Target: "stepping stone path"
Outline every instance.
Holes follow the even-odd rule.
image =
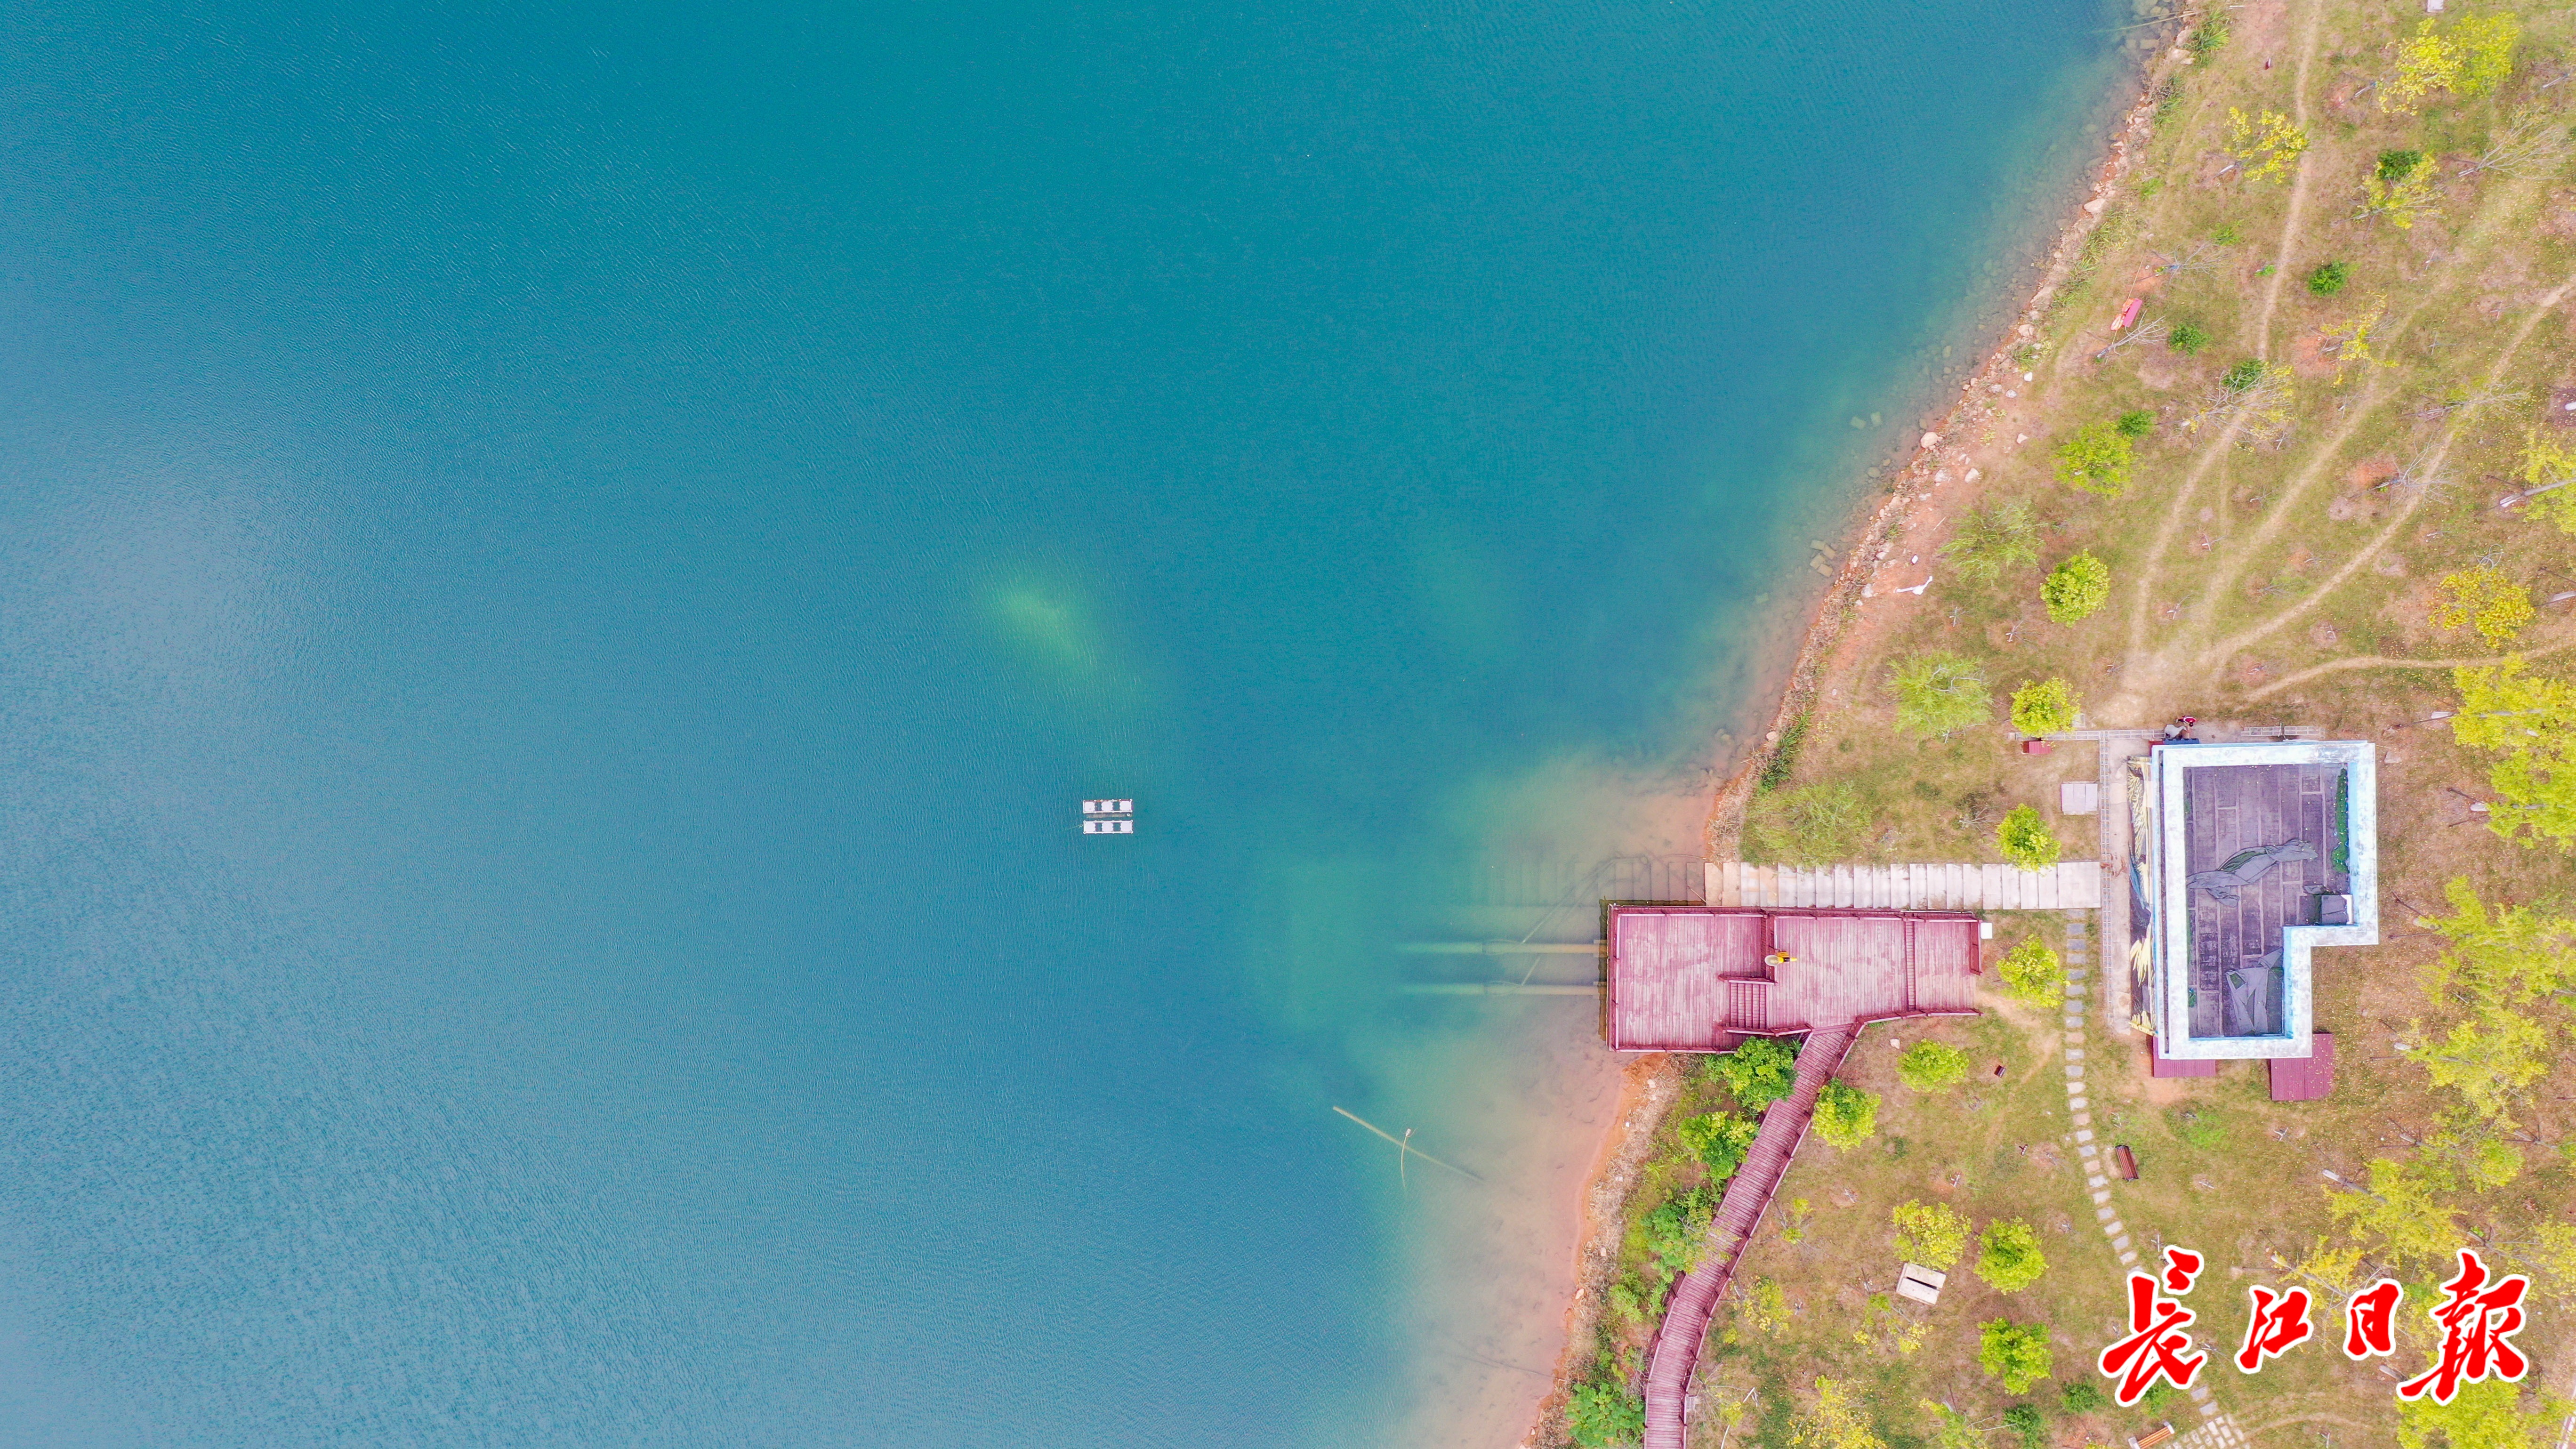
[[[2169,1442],[2169,1449],[2243,1449],[2250,1441],[2230,1416],[2204,1406],[2202,1412],[2210,1416],[2201,1425]]]
[[[2063,1032],[2066,1083],[2073,1130],[2070,1139],[2079,1154],[2099,1228],[2124,1269],[2136,1267],[2140,1253],[2112,1200],[2109,1157],[2093,1130],[2086,1076],[2086,1032],[2088,980],[2094,961],[2090,912],[2068,911],[2063,955],[2067,970]],[[2234,1449],[2246,1441],[2214,1403],[2207,1383],[2210,1369],[2204,1368],[2188,1394],[2207,1423],[2174,1441],[2173,1449]],[[2204,1438],[2224,1426],[2225,1438]]]

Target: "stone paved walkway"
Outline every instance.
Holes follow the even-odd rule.
[[[2086,1175],[2086,1185],[2101,1232],[2124,1269],[2136,1267],[2141,1255],[2113,1200],[2109,1155],[2093,1130],[2087,1076],[2088,977],[2095,964],[2092,924],[2085,911],[2068,911],[2063,953],[2067,969],[2063,1026],[2065,1074],[2074,1144]],[[2177,1449],[2222,1421],[2208,1386],[2212,1368],[2204,1367],[2188,1394],[2201,1415],[2210,1422],[2176,1442]],[[2190,1444],[2190,1449],[2207,1449],[2243,1443],[2241,1434],[2229,1440]],[[2212,1365],[2220,1361],[2213,1350]]]

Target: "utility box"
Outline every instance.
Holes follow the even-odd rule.
[[[1946,1273],[1907,1261],[1901,1268],[1895,1291],[1899,1295],[1927,1305],[1937,1304],[1940,1293],[1946,1282]]]

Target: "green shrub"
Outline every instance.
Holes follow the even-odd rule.
[[[1829,1145],[1842,1150],[1855,1147],[1876,1133],[1875,1115],[1881,1100],[1878,1094],[1862,1091],[1840,1082],[1828,1082],[1819,1093],[1813,1121],[1817,1136]]]
[[[2043,735],[2073,728],[2077,716],[2078,704],[2070,683],[2061,677],[2028,682],[2010,696],[2010,716],[2015,729],[2026,735]]]
[[[1898,1060],[1898,1076],[1911,1091],[1926,1093],[1947,1089],[1965,1079],[1969,1068],[1968,1057],[1958,1049],[1945,1044],[1922,1041],[1902,1052]]]
[[[1710,1057],[1707,1062],[1708,1075],[1724,1084],[1740,1108],[1755,1114],[1791,1094],[1795,1086],[1795,1046],[1777,1037],[1751,1037],[1734,1051]]]
[[[2212,239],[2219,244],[2231,246],[2241,244],[2242,236],[2238,228],[2232,223],[2222,223],[2213,230]]]
[[[1981,1251],[1973,1271],[2001,1293],[2016,1293],[2036,1282],[2047,1270],[2037,1231],[2023,1219],[1999,1219],[1989,1223],[1980,1239]],[[2016,1385],[2007,1379],[2007,1388],[2016,1393],[2026,1390],[2028,1381]],[[2048,1370],[2044,1363],[2030,1378],[2044,1377]],[[2044,1350],[2045,1328],[2037,1330]]]
[[[1857,851],[1868,822],[1855,788],[1846,783],[1820,783],[1783,793],[1762,795],[1748,809],[1745,833],[1751,855],[1801,866],[1821,865],[1849,857]]]
[[[2058,482],[2089,492],[2115,497],[2126,491],[2134,456],[2134,442],[2116,424],[2096,422],[2079,427],[2059,444],[2054,453],[2054,475]]]
[[[1955,1264],[1963,1252],[1969,1232],[1968,1220],[1945,1204],[1910,1200],[1892,1210],[1892,1219],[1897,1229],[1896,1249],[1902,1257],[1936,1269],[1946,1269]]]
[[[2408,149],[2387,151],[2380,154],[2376,170],[2376,178],[2384,182],[2401,182],[2411,179],[2426,162],[2426,154],[2421,151]]]
[[[2063,1386],[2062,1397],[2066,1412],[2078,1414],[2094,1412],[2106,1406],[2108,1399],[2097,1386],[2082,1380],[2074,1380]]]
[[[2056,864],[2062,854],[2062,847],[2034,807],[2022,804],[2007,813],[1997,828],[1998,847],[2008,862],[2023,870],[2040,870]]]
[[[2229,37],[2229,26],[2224,18],[2213,18],[2206,21],[2192,32],[2187,44],[2196,62],[2205,62],[2223,46]]]
[[[2063,1000],[2066,977],[2062,961],[2040,936],[2035,934],[2026,938],[2002,959],[1998,968],[2000,980],[2011,996],[2032,1005],[2048,1006]]]
[[[2187,356],[2198,354],[2210,342],[2210,336],[2204,328],[2190,321],[2176,322],[2168,332],[2167,341],[2171,349]]]
[[[2242,392],[2250,389],[2262,381],[2268,370],[2267,364],[2258,359],[2248,358],[2231,367],[2221,378],[2222,385],[2232,391]]]
[[[1683,1146],[1707,1164],[1711,1182],[1722,1182],[1739,1170],[1753,1143],[1758,1127],[1753,1119],[1734,1112],[1719,1112],[1686,1118],[1680,1125],[1676,1133]]]
[[[2153,430],[2158,417],[2153,410],[2139,409],[2124,412],[2115,420],[2114,427],[2121,435],[2133,439],[2143,437]]]
[[[1979,1363],[1986,1373],[2001,1379],[2007,1392],[2022,1393],[2053,1371],[2053,1354],[2049,1345],[2049,1331],[2044,1324],[2016,1325],[2002,1319],[1982,1324]]]
[[[1672,1274],[1685,1274],[1694,1269],[1707,1249],[1707,1232],[1719,1198],[1702,1185],[1676,1195],[1639,1219],[1646,1250]]]
[[[1584,1449],[1607,1449],[1612,1446],[1636,1444],[1642,1437],[1645,1424],[1642,1400],[1632,1396],[1606,1372],[1576,1386],[1570,1395],[1567,1412],[1567,1430],[1573,1441]]]
[[[1889,685],[1897,701],[1896,717],[1900,726],[1921,736],[1940,736],[1984,722],[1991,712],[1991,694],[1979,665],[1961,655],[1936,650],[1908,659],[1894,668]]]
[[[1952,539],[1939,550],[1959,574],[1977,582],[1992,582],[2009,567],[2036,565],[2038,561],[2038,525],[2028,504],[2012,499],[1986,511],[1972,512],[1960,522]]]
[[[2341,291],[2348,281],[2349,269],[2347,264],[2339,260],[2322,263],[2309,275],[2306,285],[2311,293],[2320,296],[2331,296]]]
[[[2042,1449],[2046,1442],[2046,1420],[2041,1410],[2028,1402],[2009,1406],[2002,1416],[2003,1426],[2014,1434],[2027,1449]]]
[[[2110,572],[2107,564],[2088,550],[2078,550],[2049,573],[2042,584],[2041,596],[2051,621],[2069,625],[2091,616],[2107,602],[2110,589]]]

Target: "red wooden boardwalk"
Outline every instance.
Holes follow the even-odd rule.
[[[1683,1449],[1689,1384],[1714,1310],[1731,1282],[1734,1266],[1777,1190],[1811,1122],[1818,1094],[1842,1063],[1859,1032],[1857,1025],[1813,1031],[1799,1053],[1794,1093],[1764,1111],[1754,1144],[1742,1166],[1729,1182],[1709,1231],[1709,1248],[1700,1265],[1676,1284],[1648,1358],[1644,1392],[1646,1414],[1645,1449]]]

